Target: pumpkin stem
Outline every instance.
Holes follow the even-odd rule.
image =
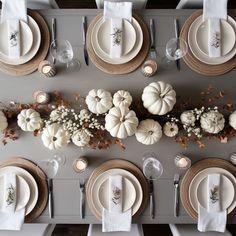
[[[123,116],[120,118],[120,122],[124,122],[125,120],[125,116]]]
[[[97,96],[95,96],[95,100],[98,102],[102,101],[100,100],[102,99]]]
[[[29,122],[30,120],[30,118],[26,118],[26,122]]]
[[[153,134],[153,131],[149,130],[151,131],[148,131],[148,134],[151,135]]]
[[[57,139],[55,136],[54,136],[52,139],[54,143]]]

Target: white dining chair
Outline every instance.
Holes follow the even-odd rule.
[[[90,224],[89,227],[87,236],[144,236],[143,231],[142,225],[140,224],[132,224],[131,231],[129,232],[114,232],[108,233],[110,232],[103,233],[102,230],[102,225],[100,224]]]
[[[30,223],[25,223],[27,224],[23,224],[22,228],[20,231],[8,230],[0,230],[0,236],[51,236],[53,231],[55,227],[55,224],[50,224],[34,223],[36,224]]]
[[[115,2],[132,2],[133,4],[133,9],[144,9],[146,8],[147,0],[110,0],[108,1]],[[103,9],[104,7],[104,0],[96,0],[96,4],[98,9]]]
[[[57,0],[27,0],[27,7],[31,9],[58,9],[59,7],[56,1]]]
[[[227,229],[224,233],[214,232],[203,232],[203,233],[198,231],[197,229],[197,225],[189,224],[169,224],[169,226],[173,236],[232,236],[232,235]]]
[[[203,8],[203,0],[180,0],[176,8],[177,9],[196,9]]]

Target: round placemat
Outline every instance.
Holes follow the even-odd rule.
[[[203,160],[201,160],[196,163],[187,171],[182,180],[180,189],[180,193],[181,201],[183,206],[187,212],[192,218],[196,219],[198,218],[198,214],[193,208],[191,205],[189,197],[189,187],[192,180],[195,176],[197,174],[201,171],[207,168],[213,167],[217,167],[222,168],[228,171],[234,175],[235,177],[236,173],[236,167],[227,161],[223,159],[217,158],[207,158]],[[229,215],[228,213],[228,217],[233,217],[236,213],[236,207]]]
[[[44,19],[38,12],[31,10],[28,9],[28,15],[29,15],[35,20],[38,25],[40,29],[41,35],[41,42],[40,47],[34,58],[24,64],[18,65],[11,65],[0,62],[0,71],[10,75],[17,76],[26,75],[30,74],[38,69],[38,67],[39,63],[45,59],[47,55],[49,49],[50,41],[50,34],[47,23],[46,23]]]
[[[194,56],[189,47],[187,54],[183,58],[185,62],[191,69],[200,74],[208,76],[215,76],[222,75],[226,73],[235,68],[236,64],[235,55],[233,58],[226,62],[222,64],[218,65],[209,65],[204,63],[200,61]],[[194,20],[201,15],[202,15],[202,10],[198,10],[192,14],[185,22],[181,30],[180,37],[183,38],[188,44],[188,35],[189,29]]]
[[[142,18],[136,14],[133,14],[133,17],[137,20],[141,27],[143,34],[143,44],[141,49],[137,56],[135,58],[128,62],[123,64],[117,65],[110,64],[105,62],[96,55],[93,49],[91,41],[91,37],[92,31],[96,22],[102,17],[103,17],[103,13],[100,13],[93,19],[88,28],[87,32],[86,41],[86,45],[88,52],[89,57],[95,66],[99,69],[106,73],[111,74],[127,74],[137,69],[143,62],[147,56],[149,52],[150,48],[150,40],[148,28]]]
[[[89,206],[90,209],[97,219],[101,220],[101,216],[97,213],[96,209],[94,209],[93,205],[91,201],[92,201],[90,194],[91,188],[96,178],[102,173],[108,170],[112,169],[116,169],[118,168],[123,169],[128,171],[136,177],[140,183],[142,187],[143,194],[143,198],[142,203],[139,209],[134,215],[133,217],[136,218],[140,216],[146,208],[147,202],[148,204],[149,194],[149,186],[147,181],[141,170],[135,165],[132,163],[128,161],[116,159],[117,160],[110,160],[105,162],[96,168],[92,173],[89,178],[89,179],[86,184],[86,194],[87,202]]]
[[[33,210],[26,216],[25,217],[25,222],[27,223],[32,221],[38,217],[42,213],[45,208],[47,204],[48,198],[48,187],[47,183],[45,174],[42,170],[38,169],[40,176],[44,176],[45,178],[45,179],[40,178],[36,170],[36,165],[32,162],[26,159],[22,158],[17,158],[15,159],[3,161],[0,162],[0,169],[1,167],[10,166],[15,166],[20,167],[24,169],[30,173],[34,178],[37,184],[39,190],[39,194],[37,203]]]

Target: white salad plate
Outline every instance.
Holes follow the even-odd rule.
[[[0,52],[0,61],[7,64],[12,65],[18,65],[23,64],[29,61],[35,56],[39,49],[41,41],[41,33],[38,25],[34,19],[30,16],[28,16],[28,24],[32,32],[33,36],[33,42],[32,46],[28,52],[29,53],[27,53],[19,58],[11,58],[4,54]]]
[[[102,51],[106,53],[109,57],[112,41],[111,28],[111,20],[107,20],[103,22],[102,23],[98,30],[97,34],[97,38],[98,42],[97,43]],[[125,20],[123,21],[122,34],[122,55],[125,55],[129,53],[133,48],[135,44],[136,40],[136,32],[133,26],[129,21]]]
[[[19,210],[26,206],[30,198],[30,189],[28,184],[24,178],[20,176],[16,175],[16,210]],[[1,210],[3,206],[4,196],[4,190],[5,192],[4,185],[4,175],[0,176],[0,197],[1,201],[0,202],[0,208]]]
[[[193,208],[197,213],[198,211],[198,203],[197,188],[202,179],[203,179],[209,175],[209,174],[218,173],[223,175],[227,177],[232,183],[234,187],[234,192],[236,188],[236,180],[234,176],[228,171],[224,169],[216,167],[210,167],[212,168],[207,168],[201,171],[197,174],[194,177],[191,182],[189,186],[189,197],[190,203]],[[234,199],[231,205],[227,208],[227,212],[228,214],[233,211],[236,206],[236,198],[234,193]],[[222,192],[222,198],[224,198],[224,195],[232,193],[230,189],[230,193],[227,189],[223,194]],[[205,193],[207,197],[207,192],[205,192]]]
[[[123,212],[127,211],[128,210],[132,207],[135,202],[136,196],[136,191],[134,186],[130,180],[126,178],[123,178],[122,191],[123,189],[122,200],[122,205]],[[109,209],[109,177],[107,177],[101,184],[98,188],[98,198],[100,203],[104,208]]]
[[[120,175],[125,178],[129,180],[133,185],[135,189],[136,193],[136,198],[134,203],[132,207],[132,215],[134,215],[139,209],[142,203],[143,195],[143,193],[141,185],[137,178],[131,173],[123,169],[112,169],[108,170],[99,175],[95,180],[91,188],[91,192],[90,193],[92,197],[92,202],[93,206],[96,210],[98,214],[102,215],[103,208],[98,198],[99,190],[99,188],[104,181],[111,175]],[[124,203],[126,200],[127,199],[124,199]]]
[[[9,166],[1,168],[0,169],[0,176],[10,173],[14,173],[19,176],[23,178],[27,183],[29,187],[30,191],[30,197],[28,202],[26,205],[26,215],[28,215],[34,208],[37,202],[38,198],[38,187],[36,182],[32,175],[29,172],[22,168],[13,166]]]
[[[221,55],[224,56],[228,54],[233,48],[235,44],[235,32],[232,26],[227,21],[223,20],[221,20]],[[198,28],[196,32],[196,38],[197,44],[200,50],[207,55],[209,55],[208,45],[209,29],[209,21],[203,21]]]
[[[20,48],[21,52],[20,55],[22,56],[28,53],[32,46],[33,42],[33,35],[31,29],[28,25],[28,24],[23,21],[20,21],[20,41]],[[5,55],[8,56],[9,56],[9,45],[8,32],[8,28],[7,21],[4,21],[4,22],[0,24],[0,33],[1,37],[0,44],[0,52]]]
[[[234,199],[235,192],[234,187],[232,183],[229,179],[229,178],[223,175],[221,175],[220,184],[220,201],[221,209],[224,210],[228,208],[232,203]],[[207,197],[208,185],[208,177],[204,177],[199,183],[199,184],[197,187],[197,199],[200,205],[206,209],[207,209],[208,201]]]
[[[110,64],[123,64],[128,62],[132,60],[138,54],[142,47],[143,43],[143,33],[141,28],[138,22],[135,18],[132,18],[132,24],[135,30],[136,34],[136,40],[134,45],[130,52],[125,55],[124,55],[119,58],[112,58],[106,53],[102,50],[98,43],[98,33],[100,28],[103,23],[103,18],[101,17],[95,24],[91,34],[91,43],[94,51],[97,56],[102,60]],[[109,48],[110,46],[110,39],[108,39],[109,41]]]
[[[188,36],[188,44],[191,51],[196,58],[200,61],[206,64],[213,65],[217,65],[222,64],[228,61],[235,56],[236,52],[236,46],[235,44],[233,48],[227,55],[220,57],[213,57],[215,58],[210,57],[201,51],[198,46],[196,39],[196,33],[203,21],[203,17],[201,16],[195,19],[195,20],[191,25],[189,29]],[[232,17],[228,16],[228,22],[233,28],[236,33],[236,23],[234,19]]]

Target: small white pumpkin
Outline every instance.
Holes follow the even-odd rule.
[[[173,108],[176,102],[176,93],[173,89],[171,85],[162,81],[157,81],[159,82],[154,82],[149,84],[148,86],[144,88],[142,96],[142,99],[144,107],[152,114],[157,115],[163,115],[171,111]]]
[[[83,147],[89,144],[90,140],[90,136],[86,130],[85,130],[79,129],[81,130],[78,130],[74,132],[72,137],[72,141],[76,146]]]
[[[184,111],[180,116],[181,123],[184,125],[190,126],[194,126],[195,124],[196,119],[194,114],[193,110],[186,110],[188,111]]]
[[[93,113],[96,114],[102,114],[107,112],[112,106],[112,97],[110,92],[103,90],[105,89],[101,89],[95,90],[97,89],[92,89],[88,94],[86,97],[86,100],[85,100],[89,110]]]
[[[42,120],[39,113],[33,109],[24,109],[18,114],[17,118],[17,122],[19,127],[24,131],[33,131],[41,128]]]
[[[178,125],[174,122],[166,122],[163,127],[163,130],[164,134],[168,137],[173,137],[177,135],[179,130]]]
[[[123,106],[129,107],[131,105],[132,101],[132,97],[128,91],[120,90],[116,92],[113,97],[113,102],[114,106],[118,107]]]
[[[203,114],[200,119],[201,128],[206,132],[214,134],[218,133],[224,129],[224,126],[225,120],[223,115],[217,111],[212,111],[214,110],[207,112],[203,113]]]
[[[111,136],[121,138],[119,139],[124,139],[135,134],[138,124],[138,119],[134,111],[130,110],[126,107],[114,107],[109,110],[109,112],[105,118],[105,128],[109,133],[110,131]]]
[[[137,141],[143,144],[147,145],[151,145],[156,143],[161,139],[162,135],[162,129],[160,124],[158,123],[160,122],[155,121],[152,119],[147,119],[140,122],[136,132],[135,134]]]
[[[229,123],[231,127],[235,130],[236,130],[236,111],[234,111],[229,117]]]
[[[45,147],[49,148],[50,150],[59,149],[65,146],[69,143],[70,139],[70,136],[68,132],[64,130],[62,125],[55,123],[52,124],[47,126],[43,129],[43,130],[41,138]]]
[[[0,112],[0,131],[4,131],[8,126],[8,124],[7,119],[5,115],[1,110]]]

